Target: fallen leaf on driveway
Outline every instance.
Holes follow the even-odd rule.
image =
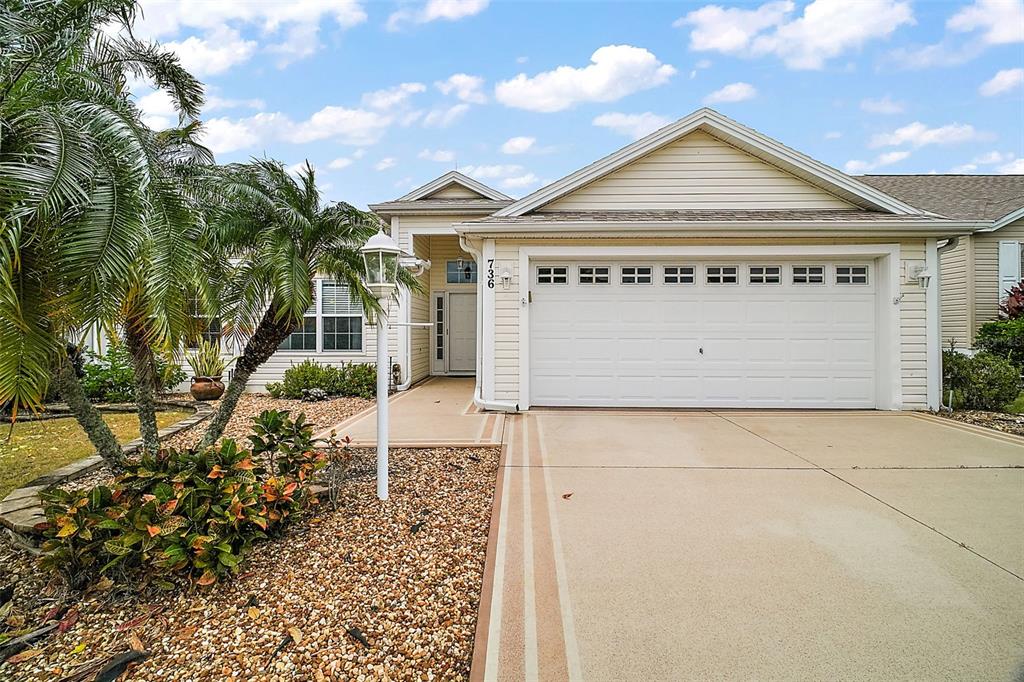
[[[569,492],[562,495],[562,498],[566,500],[570,499],[573,494],[572,492]]]
[[[11,664],[16,664],[30,659],[42,653],[43,649],[28,649],[8,658],[5,662]]]

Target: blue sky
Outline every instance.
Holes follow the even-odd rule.
[[[521,196],[611,152],[643,134],[706,105],[839,169],[854,173],[1024,173],[1024,0],[964,0],[953,2],[894,0],[833,0],[748,2],[510,2],[479,0],[418,0],[414,2],[361,2],[357,0],[142,0],[144,15],[135,26],[138,36],[161,41],[207,84],[206,141],[222,163],[267,155],[294,166],[307,158],[315,167],[326,198],[360,204],[393,199],[455,167],[512,196]],[[137,83],[133,88],[151,124],[159,128],[174,120],[165,97]]]

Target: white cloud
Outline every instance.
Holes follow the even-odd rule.
[[[984,165],[991,165],[1009,161],[1013,159],[1013,155],[1009,153],[1003,153],[994,150],[975,157],[972,161],[972,163]]]
[[[164,90],[157,90],[148,93],[138,99],[137,104],[142,114],[142,122],[153,130],[163,130],[174,126],[178,119],[178,113],[169,95]]]
[[[860,109],[868,113],[883,114],[895,114],[902,113],[905,108],[904,104],[893,100],[887,95],[878,99],[867,98],[860,101]]]
[[[177,54],[184,68],[199,77],[223,73],[235,65],[247,62],[256,51],[257,43],[251,40],[243,40],[237,30],[222,26],[207,33],[203,39],[193,35],[182,41],[168,41],[162,45]]]
[[[609,45],[597,49],[591,56],[591,65],[579,68],[564,66],[529,77],[523,73],[510,80],[499,82],[495,89],[495,97],[506,106],[540,112],[554,112],[564,110],[583,102],[612,102],[633,93],[665,84],[677,72],[673,66],[661,63],[649,50],[628,45]]]
[[[204,113],[219,110],[226,110],[243,108],[252,109],[259,111],[265,109],[265,102],[261,99],[256,98],[250,99],[239,99],[225,98],[215,95],[210,95],[207,98],[203,108]]]
[[[296,163],[285,168],[286,172],[294,177],[298,176],[299,172],[304,170],[308,164],[315,173],[316,169],[316,166],[305,159],[304,161]]]
[[[393,122],[391,118],[378,112],[332,106],[328,106],[316,112],[304,121],[296,122],[281,112],[265,113],[233,120],[225,117],[213,118],[203,122],[203,142],[215,153],[224,153],[265,145],[273,141],[280,141],[299,144],[328,139],[356,146],[375,144]]]
[[[328,168],[334,170],[341,170],[353,164],[353,159],[345,157],[340,157],[333,160],[328,164]]]
[[[1012,68],[998,71],[994,76],[979,87],[979,93],[984,96],[989,97],[1005,93],[1021,87],[1024,83],[1024,68]]]
[[[355,150],[352,154],[352,158],[357,160],[363,158],[366,153],[366,149],[360,148]]]
[[[483,104],[487,102],[487,96],[482,92],[483,78],[462,73],[456,73],[445,80],[435,82],[435,86],[445,95],[454,93],[458,99],[466,102]]]
[[[873,148],[888,146],[909,145],[916,148],[928,145],[940,145],[953,144],[985,139],[989,136],[976,130],[972,125],[955,123],[935,128],[931,128],[920,122],[914,122],[889,133],[884,133],[873,135],[869,146]]]
[[[752,10],[709,5],[689,13],[675,22],[674,26],[693,26],[690,36],[690,48],[699,51],[716,51],[728,54],[751,57],[776,55],[791,69],[822,69],[827,60],[860,47],[872,40],[887,38],[900,26],[914,23],[910,4],[904,0],[815,0],[804,7],[802,15],[795,18],[789,17],[795,8],[795,3],[785,0],[781,2],[770,2]]]
[[[528,152],[533,148],[536,141],[535,137],[521,136],[517,136],[509,139],[501,145],[501,151],[506,154],[513,155],[522,154]]]
[[[670,123],[671,119],[649,112],[637,114],[628,114],[616,112],[610,112],[597,116],[593,121],[593,125],[606,128],[615,132],[633,139],[638,139]]]
[[[427,23],[438,20],[454,21],[481,13],[489,4],[489,0],[429,0],[419,11],[405,9],[396,11],[390,15],[386,23],[387,30],[392,31],[400,30],[405,23]]]
[[[255,26],[269,42],[265,49],[281,56],[279,62],[281,66],[311,54],[319,48],[318,34],[321,21],[330,16],[342,30],[366,21],[367,16],[359,0],[294,0],[285,4],[257,0],[142,0],[143,11],[132,29],[138,38],[159,40],[177,51],[187,68],[200,75],[220,73],[234,65],[246,61],[258,47],[254,40],[241,40],[238,29],[243,26]],[[167,40],[183,32],[198,33],[179,40]]]
[[[524,170],[522,166],[514,164],[497,164],[493,165],[469,165],[460,170],[470,176],[481,180],[512,177],[523,174]]]
[[[995,45],[1024,42],[1024,4],[1018,0],[976,0],[973,4],[960,10],[946,21],[946,26],[949,30],[962,33],[969,32],[982,31],[980,38],[986,45]]]
[[[703,100],[705,104],[739,102],[751,99],[757,96],[757,91],[755,87],[745,82],[736,82],[725,86],[707,95]]]
[[[455,160],[456,156],[454,151],[437,149],[437,150],[424,149],[418,154],[418,158],[441,163],[449,163]]]
[[[403,104],[414,94],[425,92],[426,88],[425,84],[414,82],[407,82],[396,86],[367,93],[362,96],[362,103],[370,108],[383,110],[397,107]]]
[[[519,189],[540,184],[540,178],[533,173],[525,173],[523,175],[507,178],[501,182],[503,187],[511,189]]]
[[[693,79],[698,75],[698,71],[709,68],[712,64],[711,60],[704,59],[700,59],[694,66],[689,75],[689,79]]]
[[[448,108],[436,109],[429,112],[423,116],[423,127],[429,127],[446,128],[459,120],[470,108],[468,104],[461,103],[452,106]]]
[[[872,161],[868,162],[857,160],[851,160],[846,163],[844,168],[847,173],[854,174],[862,174],[878,168],[894,164],[904,160],[910,156],[910,151],[894,151],[880,154]]]
[[[997,168],[998,173],[1007,175],[1011,174],[1015,175],[1020,174],[1024,174],[1024,158],[1018,158]]]
[[[828,140],[839,139],[842,137],[842,133],[839,131],[829,131],[824,134],[824,139]]]
[[[386,170],[392,168],[396,165],[397,161],[394,157],[384,157],[374,165],[375,170],[380,171]]]

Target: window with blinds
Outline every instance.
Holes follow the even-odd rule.
[[[317,323],[315,295],[314,300],[309,309],[305,312],[302,324],[286,338],[279,347],[279,350],[289,350],[316,351]]]
[[[355,351],[362,350],[362,304],[358,297],[353,296],[347,284],[326,280],[321,283],[321,307],[323,351]]]

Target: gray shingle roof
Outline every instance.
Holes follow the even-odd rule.
[[[800,222],[889,220],[910,222],[919,221],[928,217],[915,215],[896,215],[883,212],[854,210],[830,209],[789,210],[767,209],[735,209],[731,210],[641,210],[619,211],[560,211],[540,212],[519,216],[498,217],[490,216],[469,222],[488,224],[501,224],[612,223],[703,222],[747,221],[781,221]]]
[[[1024,175],[857,175],[858,180],[922,210],[961,220],[994,220],[1024,206]]]

